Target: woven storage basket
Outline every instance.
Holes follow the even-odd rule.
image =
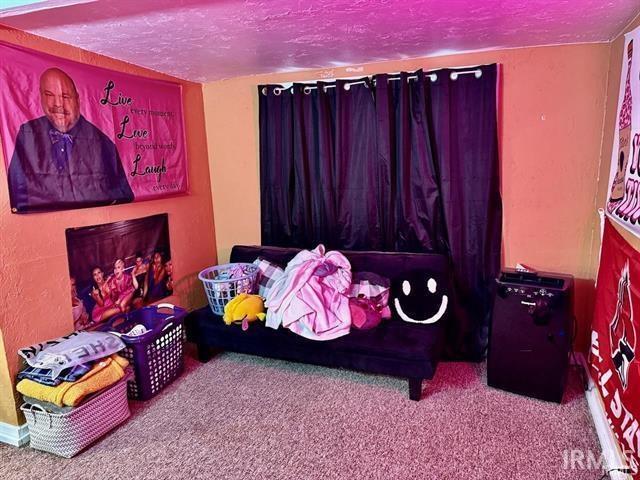
[[[45,411],[37,406],[25,403],[20,407],[26,417],[30,438],[30,444],[32,448],[52,453],[67,458],[71,458],[90,445],[128,418],[130,413],[127,397],[127,375],[125,377],[101,393],[65,414],[53,414]]]

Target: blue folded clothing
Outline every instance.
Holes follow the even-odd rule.
[[[18,379],[29,379],[38,383],[49,386],[57,386],[63,382],[74,382],[78,380],[91,369],[91,362],[83,364],[80,364],[61,371],[57,378],[52,379],[51,369],[45,369],[28,366],[18,374]]]

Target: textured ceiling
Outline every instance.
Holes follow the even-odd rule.
[[[39,10],[33,11],[27,6],[2,13],[0,0],[0,23],[185,79],[202,82],[253,74],[345,65],[484,49],[570,43],[608,41],[619,33],[639,11],[639,0],[269,0],[106,0],[46,1],[35,4]]]

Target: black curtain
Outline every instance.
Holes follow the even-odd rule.
[[[262,244],[311,248],[322,242],[329,248],[444,253],[450,257],[455,282],[454,321],[449,324],[449,357],[479,359],[486,348],[493,284],[500,267],[501,231],[502,216],[499,183],[496,94],[497,65],[474,67],[478,74],[446,69],[427,73],[421,71],[317,84],[296,84],[286,89],[279,85],[259,86]]]
[[[456,70],[445,69],[437,72],[438,80],[430,85],[430,111],[433,145],[440,172],[440,184],[449,244],[449,253],[453,263],[456,299],[453,303],[456,321],[451,332],[455,353],[468,358],[481,358],[488,344],[488,330],[493,302],[495,279],[499,273],[501,256],[502,206],[500,191],[499,162],[497,134],[497,64],[477,68],[481,73],[480,79],[472,74],[459,75],[453,80]]]

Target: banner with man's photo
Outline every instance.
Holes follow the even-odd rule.
[[[640,237],[640,26],[634,30],[625,35],[625,40],[615,128],[606,210],[608,217]]]
[[[640,257],[635,249],[622,237],[609,220],[605,220],[605,224],[596,293],[595,313],[592,328],[589,362],[591,372],[602,398],[609,423],[630,468],[637,470],[640,463],[640,283]]]
[[[92,226],[66,229],[66,238],[70,277],[71,299],[74,326],[76,330],[92,329],[121,314],[127,313],[155,302],[173,294],[174,286],[174,272],[171,254],[167,213],[142,218]]]
[[[80,63],[0,42],[0,134],[8,180],[11,209],[15,214],[90,207],[155,199],[188,192],[188,179],[181,85],[169,82],[149,79]]]

